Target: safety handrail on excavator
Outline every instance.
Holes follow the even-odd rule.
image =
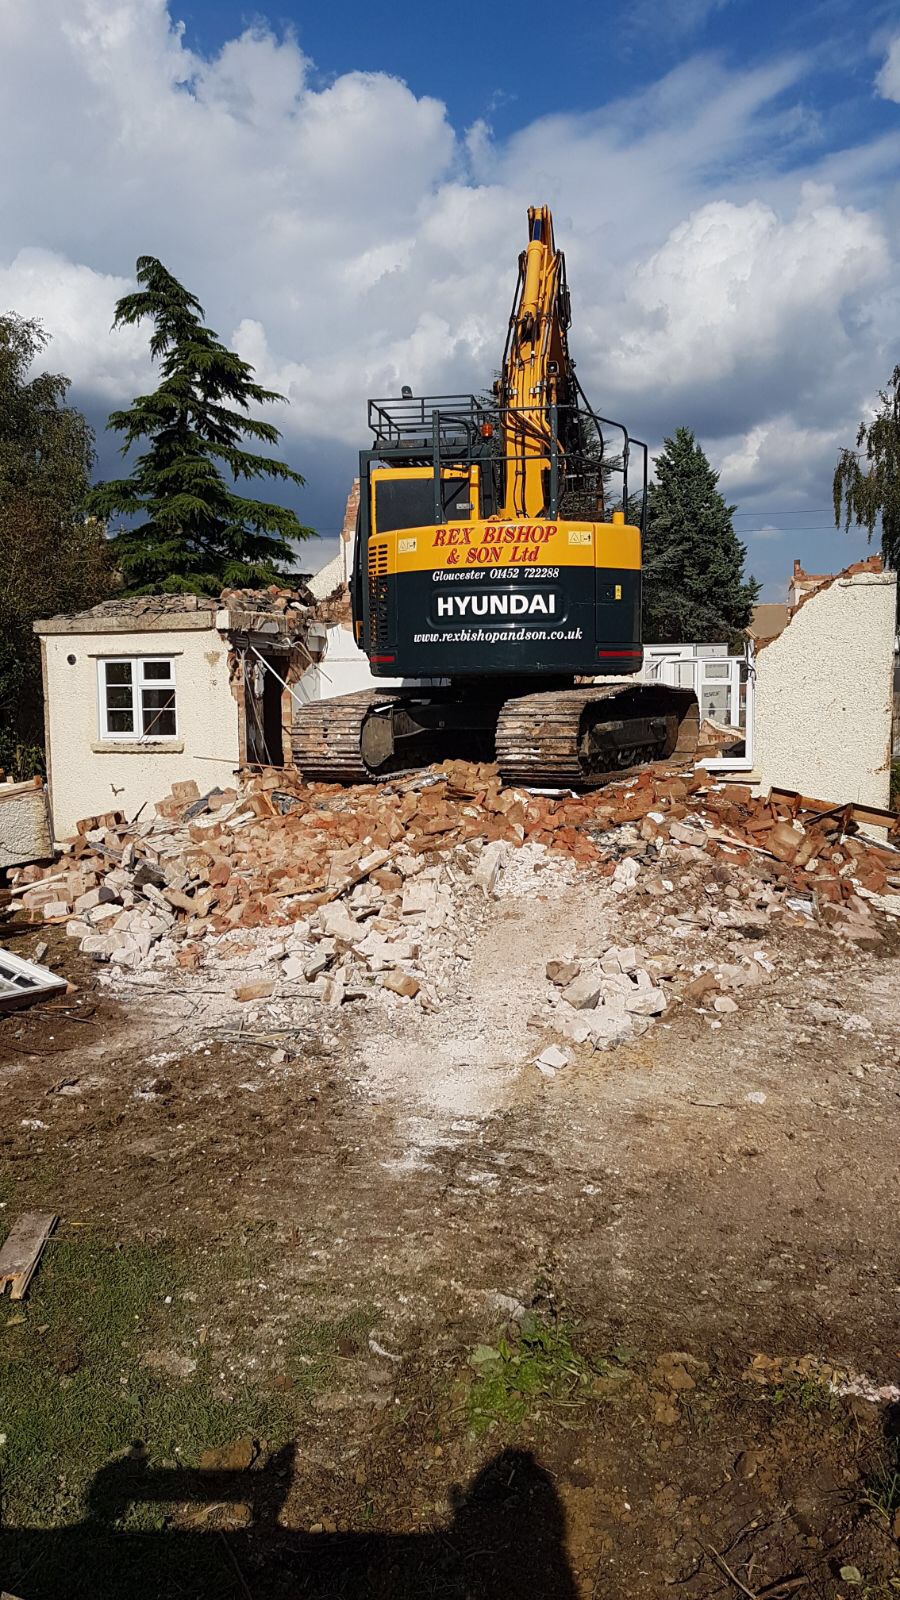
[[[474,396],[424,396],[405,402],[388,399],[370,401],[369,420],[378,452],[386,462],[434,468],[436,486],[443,472],[467,470],[477,464],[485,471],[502,469],[513,482],[511,496],[503,490],[497,497],[504,505],[491,515],[500,520],[520,520],[529,513],[515,495],[516,482],[521,485],[526,458],[531,459],[522,444],[511,454],[501,447],[514,431],[506,425],[507,408],[489,408]],[[557,518],[566,483],[601,474],[606,480],[622,478],[621,494],[616,497],[622,510],[631,503],[631,460],[634,450],[641,453],[640,509],[635,520],[643,528],[648,476],[648,446],[630,435],[622,423],[593,411],[575,378],[580,404],[552,406],[549,410],[541,405],[516,408],[517,443],[532,427],[543,448],[541,456],[547,475],[545,503],[536,516]],[[589,432],[588,424],[598,440],[593,457],[565,447],[560,442],[560,433]],[[615,454],[608,453],[605,429],[621,434],[621,446]],[[545,419],[550,432],[542,431]],[[437,522],[446,520],[442,511]]]

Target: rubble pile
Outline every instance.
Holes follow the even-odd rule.
[[[545,974],[552,987],[548,998],[554,1031],[575,1044],[589,1043],[594,1049],[609,1049],[650,1028],[650,1020],[666,1012],[668,999],[655,977],[652,966],[635,947],[611,945],[597,959],[577,960],[549,960]],[[545,1050],[535,1063],[543,1073],[554,1064]]]
[[[175,932],[184,943],[184,966],[205,941],[233,930],[290,926],[368,882],[370,896],[399,896],[402,916],[413,916],[428,897],[425,856],[472,839],[520,844],[525,837],[525,796],[502,790],[495,769],[461,764],[405,784],[347,789],[332,785],[304,785],[293,773],[272,771],[247,779],[241,789],[215,790],[202,798],[195,782],[175,783],[170,796],[156,804],[154,817],[128,823],[119,811],[82,820],[75,836],[62,845],[62,859],[49,868],[30,866],[13,875],[14,906],[33,921],[62,922],[87,953],[126,967],[137,967],[162,935]],[[475,876],[490,873],[491,853],[485,848]],[[337,910],[324,914],[324,922],[341,920]]]
[[[245,588],[227,588],[222,591],[219,604],[231,612],[259,615],[266,613],[281,614],[288,612],[305,612],[316,604],[315,598],[305,584],[299,588],[286,588],[270,585],[264,590]]]
[[[118,812],[84,819],[51,868],[27,867],[11,874],[14,907],[36,922],[63,922],[85,952],[123,972],[180,968],[187,974],[213,964],[229,979],[234,1000],[250,1003],[301,993],[335,1006],[377,991],[432,1010],[446,991],[449,944],[464,962],[465,917],[454,909],[465,894],[488,903],[519,858],[557,860],[606,880],[608,892],[627,901],[632,942],[564,952],[548,962],[541,1017],[560,1041],[604,1050],[645,1032],[676,996],[721,1018],[738,1009],[735,992],[767,980],[766,951],[745,948],[777,919],[789,926],[817,925],[856,941],[880,936],[876,912],[900,918],[900,852],[861,836],[848,811],[789,796],[754,798],[746,786],[713,782],[704,770],[648,769],[584,795],[505,789],[492,765],[452,761],[413,776],[357,788],[305,783],[292,771],[246,774],[239,787],[201,794],[195,782],[177,783],[150,817],[129,822]],[[568,1060],[565,1048],[552,1044],[534,1062],[549,1077]]]

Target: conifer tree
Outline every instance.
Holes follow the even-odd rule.
[[[743,575],[746,549],[734,532],[732,517],[735,507],[729,506],[717,488],[718,476],[690,429],[680,427],[673,438],[667,438],[656,464],[656,478],[650,487],[643,562],[643,634],[647,643],[685,641],[739,643],[759,592],[759,584]]]
[[[224,585],[265,584],[289,578],[294,555],[292,542],[312,535],[285,506],[240,496],[234,489],[236,481],[266,478],[302,486],[304,477],[274,457],[246,448],[244,441],[274,447],[282,437],[275,426],[250,414],[250,408],[284,399],[254,381],[252,367],[220,342],[215,332],[204,325],[203,306],[157,259],[145,255],[137,261],[138,290],[117,303],[114,328],[152,322],[150,352],[160,366],[161,380],[154,393],[136,397],[129,409],[113,412],[107,425],[123,435],[122,455],[146,441],[129,477],[100,484],[91,493],[88,510],[106,521],[119,514],[130,522],[112,536],[116,562],[130,592],[187,591],[218,594]]]

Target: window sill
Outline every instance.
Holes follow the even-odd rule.
[[[184,752],[184,739],[149,740],[109,739],[92,743],[91,748],[92,753],[103,754],[179,754]]]

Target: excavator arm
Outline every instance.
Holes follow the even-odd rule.
[[[569,406],[574,399],[574,373],[567,342],[570,313],[563,252],[556,250],[551,212],[547,206],[528,209],[529,242],[520,259],[516,295],[507,338],[500,389],[505,457],[507,465],[505,502],[500,514],[505,518],[534,517],[546,509],[546,474],[560,470],[563,447],[559,441],[558,406]]]

